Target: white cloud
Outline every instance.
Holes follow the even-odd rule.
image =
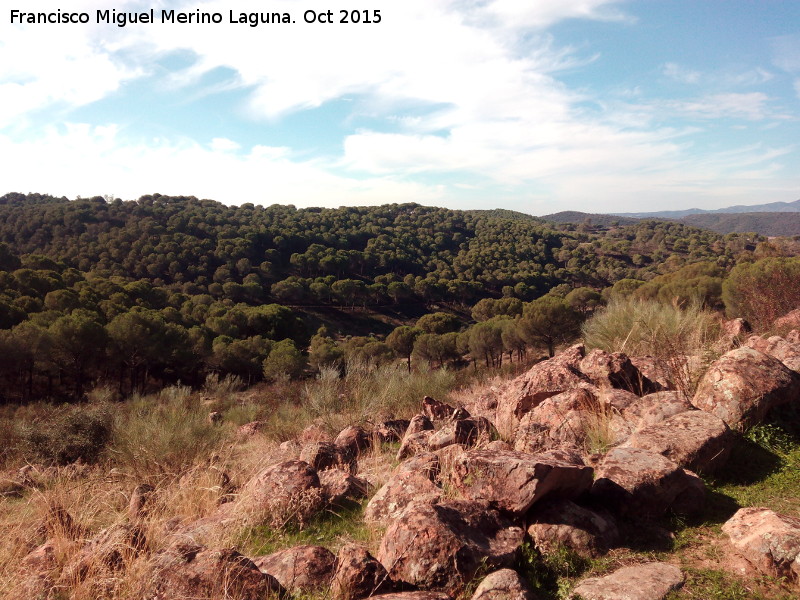
[[[698,71],[685,68],[675,63],[666,63],[663,68],[664,75],[670,78],[683,83],[694,84],[700,82],[702,74]]]
[[[704,119],[715,119],[730,118],[752,120],[762,120],[769,117],[780,117],[771,111],[768,105],[769,98],[766,94],[758,92],[750,93],[731,93],[710,95],[691,101],[671,102],[667,104],[677,111],[692,117]]]

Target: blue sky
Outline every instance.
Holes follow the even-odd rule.
[[[717,0],[375,0],[359,4],[315,0],[137,1],[81,0],[30,0],[19,5],[27,11],[71,10],[90,13],[90,24],[11,24],[8,8],[0,21],[0,148],[3,190],[74,196],[111,195],[129,200],[152,192],[192,195],[234,204],[245,202],[329,206],[414,202],[456,208],[508,208],[539,215],[564,210],[616,212],[753,204],[800,199],[800,2]],[[212,25],[165,23],[118,26],[94,23],[97,9],[128,11],[171,9],[222,13],[223,23]],[[381,10],[381,24],[306,24],[303,11],[366,7]],[[289,12],[296,23],[249,26],[228,23],[229,12]]]

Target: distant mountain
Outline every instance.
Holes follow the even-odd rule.
[[[738,205],[720,209],[711,210],[699,209],[695,208],[683,210],[633,213],[613,213],[619,216],[638,218],[655,218],[680,219],[685,216],[703,214],[736,213],[800,213],[800,199],[792,202],[776,202],[757,205]]]
[[[628,225],[635,224],[638,219],[614,215],[586,213],[577,211],[564,211],[538,217],[542,220],[555,223],[573,223],[578,224],[586,222],[588,220],[594,225],[605,226],[609,226],[613,224],[622,225]]]
[[[493,218],[497,218],[536,222],[541,223],[543,219],[542,217],[536,217],[527,213],[506,209],[497,208],[495,209],[478,209],[463,211],[466,213],[477,216],[481,216]]]
[[[686,224],[711,230],[721,234],[753,232],[768,236],[793,236],[800,235],[800,212],[759,212],[737,213],[711,213],[688,215],[679,220]]]

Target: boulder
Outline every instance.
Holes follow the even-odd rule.
[[[711,473],[724,465],[728,459],[736,438],[724,421],[710,413],[693,410],[674,415],[657,424],[648,426],[633,434],[622,446],[645,449],[664,455],[680,466],[704,473]]]
[[[790,370],[778,360],[754,349],[746,347],[741,347],[727,353],[713,363],[700,382],[692,402],[695,407],[718,416],[731,428],[739,428],[762,421],[768,412],[774,407],[800,399],[800,374]]]
[[[259,433],[265,429],[267,425],[267,421],[253,421],[242,425],[237,428],[237,436],[241,438],[247,438],[252,437]]]
[[[691,514],[702,509],[701,499],[697,498],[696,475],[694,478],[672,461],[658,453],[638,448],[614,448],[601,458],[595,469],[595,480],[591,489],[591,495],[617,514],[639,518],[656,517],[661,515],[671,508],[676,509],[679,505],[684,513]]]
[[[511,569],[502,569],[487,575],[478,586],[470,600],[537,600],[529,583],[522,578],[517,572]]]
[[[268,467],[247,482],[242,489],[238,506],[239,510],[257,521],[268,517],[276,527],[292,520],[304,522],[323,507],[324,503],[323,493],[317,472],[308,463],[298,460],[290,460]]]
[[[231,549],[210,549],[192,544],[180,544],[161,552],[152,559],[152,576],[145,586],[143,597],[147,600],[160,600],[166,598],[183,598],[234,597],[238,600],[260,600],[285,593],[278,581],[270,575],[261,572],[252,561]]]
[[[435,504],[441,499],[442,490],[435,482],[439,472],[439,459],[435,454],[427,453],[415,457],[397,467],[388,480],[375,494],[370,500],[365,509],[364,516],[365,521],[370,522],[387,523],[400,517],[407,508],[414,503]]]
[[[672,591],[681,587],[684,582],[684,575],[678,567],[665,563],[656,562],[647,564],[640,564],[621,568],[607,576],[585,579],[572,591],[571,598],[579,597],[585,600],[662,600]]]
[[[726,321],[723,321],[721,325],[720,338],[715,347],[722,352],[726,352],[741,346],[745,343],[749,333],[751,332],[751,328],[747,322],[741,318],[737,318]]]
[[[796,581],[800,580],[800,519],[776,513],[766,508],[751,507],[739,509],[722,527],[722,531],[729,536],[731,543],[738,553],[760,571],[770,576],[783,577]]]
[[[653,384],[635,367],[628,356],[620,352],[609,353],[599,349],[594,349],[581,360],[578,369],[591,380],[593,384],[601,388],[613,388],[627,390],[639,395],[655,391]]]
[[[348,501],[358,501],[368,496],[372,486],[365,480],[340,469],[329,469],[318,473],[323,495],[329,505],[341,505]]]
[[[528,534],[537,549],[544,555],[556,551],[560,546],[569,548],[578,554],[587,558],[599,556],[617,544],[619,540],[619,532],[613,519],[608,515],[602,515],[567,500],[540,503],[534,506],[528,516]]]
[[[432,421],[449,419],[455,410],[455,408],[443,402],[436,400],[428,395],[423,398],[423,414],[429,418]]]
[[[372,597],[377,593],[391,591],[392,583],[385,568],[365,549],[357,544],[349,543],[342,547],[339,551],[336,558],[336,566],[331,585],[331,597],[335,600],[358,600],[363,598]]]
[[[796,309],[775,320],[773,324],[772,329],[780,333],[787,331],[800,329],[800,309]]]
[[[134,489],[131,494],[128,506],[128,518],[132,521],[138,520],[146,516],[147,512],[147,504],[154,491],[153,485],[145,484],[139,484]]]
[[[497,568],[510,566],[516,558],[524,539],[524,531],[484,503],[452,501],[440,504],[414,504],[389,526],[382,540],[378,557],[393,580],[431,590],[442,591],[456,595],[474,577],[478,569],[484,566]]]
[[[271,575],[290,593],[295,594],[303,592],[329,588],[333,577],[336,560],[336,556],[324,547],[309,545],[301,545],[276,552],[269,555],[253,559],[253,562],[261,572]]]
[[[512,438],[521,419],[525,414],[548,398],[589,383],[589,379],[576,368],[582,358],[583,351],[581,346],[576,346],[555,357],[536,364],[529,370],[507,384],[498,394],[495,425],[502,437]]]
[[[454,600],[449,594],[443,592],[425,591],[409,591],[407,592],[399,592],[386,594],[382,594],[377,596],[372,596],[373,599],[390,600]]]
[[[433,430],[435,429],[432,421],[426,415],[415,415],[410,421],[405,431],[405,436],[406,436],[428,430]]]
[[[431,435],[427,442],[428,448],[433,451],[440,449],[452,444],[457,444],[468,447],[475,446],[480,440],[490,441],[494,432],[494,428],[489,420],[483,417],[467,417],[469,418],[457,419],[447,424],[440,430]]]
[[[591,487],[593,470],[582,462],[580,457],[563,451],[551,451],[533,455],[519,452],[480,450],[466,451],[455,460],[452,476],[452,483],[463,496],[475,501],[485,501],[494,507],[515,515],[524,515],[534,503],[544,498],[575,498]]]
[[[378,440],[382,443],[388,443],[401,441],[410,424],[410,420],[400,419],[383,421],[374,432]]]
[[[316,424],[312,424],[303,429],[298,437],[298,441],[302,444],[321,441],[332,442],[333,440],[330,434],[322,427]]]
[[[747,340],[746,345],[751,348],[755,349],[779,360],[788,368],[796,372],[800,371],[800,344],[788,340],[779,336],[773,336],[766,339],[759,336],[752,336]]]

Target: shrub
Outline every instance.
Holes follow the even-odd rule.
[[[732,318],[741,317],[747,320],[758,330],[768,329],[775,319],[800,306],[800,258],[767,258],[751,263],[741,263],[734,267],[723,284],[723,298],[728,316]]]
[[[97,461],[111,438],[112,430],[112,419],[108,406],[103,404],[72,407],[56,410],[49,418],[35,422],[23,428],[21,435],[26,454],[34,461],[58,465],[64,465],[76,462],[92,463]]]

